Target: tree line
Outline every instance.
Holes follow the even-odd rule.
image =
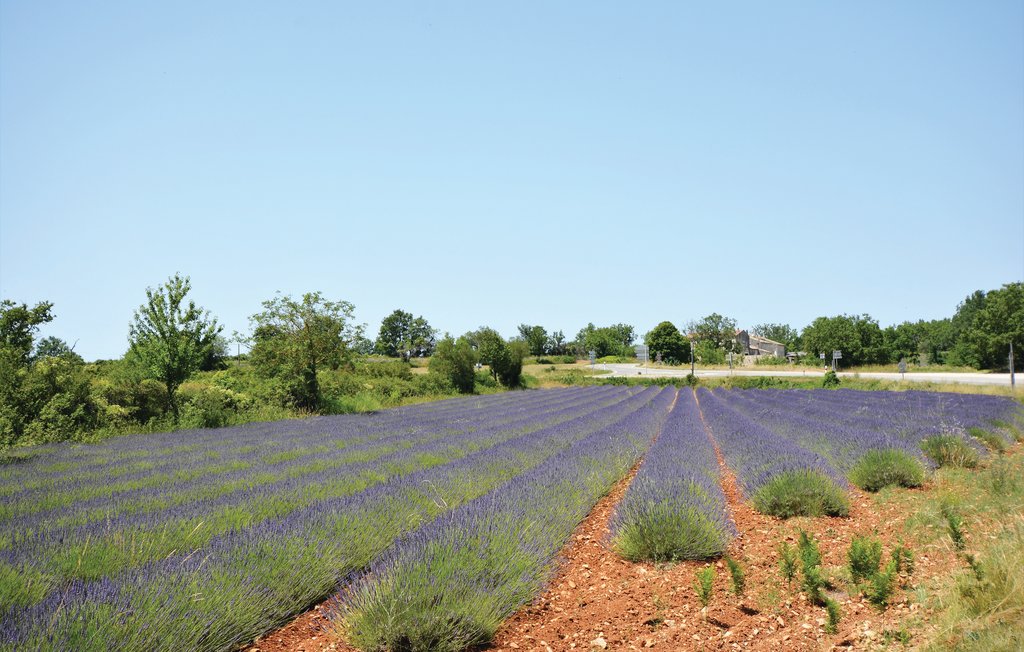
[[[247,347],[248,353],[232,360],[228,353],[229,340],[215,317],[189,299],[191,279],[176,274],[159,287],[146,289],[146,298],[130,319],[127,351],[121,359],[88,363],[65,342],[55,337],[36,338],[41,327],[55,319],[54,304],[43,300],[33,306],[8,300],[0,301],[0,446],[86,438],[95,434],[181,427],[204,427],[307,413],[333,413],[395,405],[414,397],[439,396],[520,387],[524,362],[531,356],[542,361],[573,361],[593,354],[598,358],[632,359],[639,336],[633,326],[622,323],[599,327],[589,322],[570,341],[562,331],[523,323],[509,340],[487,325],[459,336],[440,333],[423,317],[398,309],[383,319],[375,339],[367,338],[364,326],[354,322],[354,305],[312,292],[296,297],[280,294],[261,303],[261,310],[251,315],[249,332],[231,338]],[[904,323],[883,328],[870,315],[821,316],[799,331],[786,324],[761,323],[750,330],[755,334],[779,342],[814,365],[818,354],[843,350],[842,366],[894,363],[940,364],[989,369],[1005,369],[1010,345],[1024,351],[1024,283],[1010,283],[999,289],[968,295],[950,318]],[[641,337],[653,358],[671,364],[724,362],[728,353],[740,353],[735,319],[715,313],[684,324],[682,331],[666,320]],[[429,358],[428,374],[413,374],[410,362],[415,358]]]

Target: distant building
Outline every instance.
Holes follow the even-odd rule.
[[[740,347],[742,353],[747,356],[763,356],[786,357],[786,349],[784,344],[762,337],[749,333],[744,330],[738,330],[736,336],[736,340]]]

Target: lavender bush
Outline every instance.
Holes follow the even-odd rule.
[[[722,554],[736,530],[729,518],[715,451],[704,427],[692,390],[682,390],[660,436],[645,459],[624,498],[617,508],[611,522],[613,547],[624,557],[633,561],[645,560],[660,561],[706,558]]]

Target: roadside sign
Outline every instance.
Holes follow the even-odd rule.
[[[840,359],[842,358],[842,354],[841,350],[834,350],[832,353],[832,359],[835,360]]]
[[[596,352],[592,350],[590,351],[589,352],[589,361],[590,365],[594,365],[595,364],[596,356]]]
[[[826,356],[827,355],[823,352],[819,354],[820,359],[824,360]]]

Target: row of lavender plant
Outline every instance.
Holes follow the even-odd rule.
[[[916,391],[896,392],[866,392],[842,390],[817,390],[801,393],[799,409],[810,417],[837,420],[857,428],[867,428],[905,439],[915,444],[930,436],[938,434],[952,434],[966,437],[971,428],[1000,431],[1001,423],[1021,428],[1024,424],[1020,404],[1006,397],[983,395]],[[766,390],[767,395],[785,393],[781,390]],[[1009,433],[999,432],[1000,436],[1009,441]]]
[[[147,511],[164,510],[189,501],[195,505],[250,487],[258,481],[263,484],[295,482],[305,475],[348,474],[355,464],[369,465],[378,460],[378,466],[414,457],[441,438],[451,441],[456,437],[484,445],[486,438],[478,435],[485,429],[512,435],[525,424],[535,428],[540,414],[557,419],[559,414],[574,414],[572,407],[584,408],[585,404],[598,405],[601,396],[575,393],[534,405],[529,411],[494,409],[487,419],[472,425],[431,427],[414,430],[402,429],[390,435],[384,425],[373,439],[352,445],[344,422],[335,425],[334,436],[318,431],[313,437],[295,436],[288,449],[269,454],[259,449],[232,454],[238,447],[231,444],[231,432],[225,430],[217,465],[191,466],[183,459],[176,470],[130,480],[121,479],[105,484],[99,482],[51,485],[46,492],[23,493],[0,501],[0,524],[23,533],[46,525],[62,527],[88,522],[90,514],[99,513],[106,521],[121,514],[132,515]],[[4,538],[0,536],[0,548],[5,546]]]
[[[826,415],[800,408],[797,402],[800,397],[798,392],[766,392],[762,390],[739,390],[727,391],[715,390],[713,394],[733,408],[782,437],[827,459],[834,467],[846,476],[869,450],[898,450],[924,462],[924,454],[918,445],[892,433],[859,425],[843,418],[835,407]],[[927,415],[917,415],[921,419]]]
[[[168,557],[92,581],[79,580],[32,595],[7,612],[0,628],[0,645],[12,649],[147,649],[225,650],[246,641],[326,596],[341,578],[361,568],[400,536],[528,471],[596,431],[629,417],[653,400],[657,390],[651,389],[581,417],[539,430],[451,462],[373,486],[357,494],[318,501],[280,517],[268,519],[252,527],[227,531],[210,539],[200,550],[185,549]]]
[[[737,530],[729,517],[716,455],[703,423],[692,390],[682,390],[662,432],[641,465],[623,500],[619,504],[611,520],[612,543],[619,554],[630,560],[668,561],[682,559],[701,559],[722,554]]]
[[[513,419],[516,410],[527,411],[558,402],[556,396],[533,396],[519,404],[512,402],[503,394],[470,403],[464,400],[442,401],[453,404],[443,409],[413,411],[412,407],[375,415],[347,415],[268,423],[253,423],[229,428],[113,438],[95,445],[62,445],[43,447],[31,452],[30,463],[0,467],[0,505],[32,498],[34,493],[67,495],[79,486],[125,480],[165,481],[188,469],[188,473],[204,473],[204,463],[212,468],[225,461],[261,461],[282,452],[290,453],[296,450],[313,450],[326,443],[335,448],[349,448],[360,444],[367,446],[383,438],[403,438],[424,431],[459,431],[479,426],[481,414],[487,421],[506,416]]]
[[[371,462],[343,468],[344,474],[331,469],[291,477],[282,482],[242,484],[237,491],[205,500],[192,500],[161,511],[101,518],[77,527],[58,527],[8,534],[19,544],[0,553],[0,563],[12,568],[24,567],[29,560],[35,569],[57,583],[72,578],[94,579],[172,554],[176,550],[200,547],[217,533],[232,529],[251,527],[266,518],[279,517],[314,501],[356,493],[374,485],[422,469],[439,465],[542,428],[593,413],[599,414],[608,392],[594,392],[597,402],[571,405],[567,410],[538,414],[534,426],[510,428],[508,421],[464,435],[434,442],[413,452],[403,451]],[[611,404],[626,399],[629,393],[616,392]]]
[[[619,478],[640,458],[663,423],[677,390],[665,387],[652,404],[623,421],[593,433],[531,471],[445,515],[401,541],[340,596],[335,620],[351,641],[366,650],[462,650],[489,641],[499,623],[542,590],[553,569],[553,560],[576,526]]]
[[[846,483],[844,476],[823,457],[776,434],[769,429],[728,406],[723,400],[705,388],[700,388],[697,395],[702,414],[727,464],[733,471],[745,495],[760,512],[785,518],[801,515],[845,515],[849,509],[849,502],[845,493]]]

